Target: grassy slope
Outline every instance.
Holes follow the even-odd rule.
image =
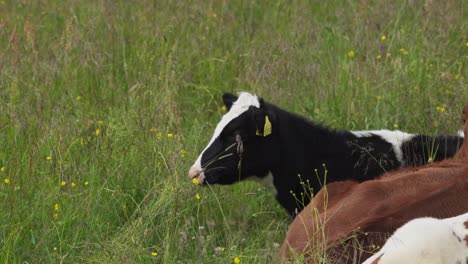
[[[429,1],[424,5],[417,1],[383,1],[368,5],[363,1],[350,1],[337,5],[329,1],[162,1],[54,1],[0,1],[0,168],[0,263],[39,262],[154,263],[228,263],[238,256],[243,263],[268,263],[275,257],[288,223],[286,216],[268,191],[250,182],[227,187],[197,188],[186,179],[188,168],[207,142],[222,113],[220,96],[223,91],[252,91],[281,106],[337,128],[362,129],[398,128],[406,131],[430,133],[452,133],[459,128],[459,114],[463,104],[468,102],[467,73],[468,37],[467,5],[460,1]],[[225,248],[219,255],[213,253],[216,247]],[[351,50],[356,54],[353,59],[347,55]]]

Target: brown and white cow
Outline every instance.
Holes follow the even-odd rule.
[[[370,256],[371,250],[382,246],[390,234],[410,220],[421,217],[429,217],[442,218],[454,217],[468,212],[468,142],[465,141],[455,158],[416,168],[407,168],[386,174],[380,178],[360,183],[352,181],[337,182],[330,184],[321,190],[307,207],[295,218],[289,229],[280,251],[280,259],[285,262],[295,254],[304,254],[305,259],[311,262],[316,261],[326,255],[335,263],[355,263],[363,260]],[[468,104],[464,109],[464,133],[468,134]]]

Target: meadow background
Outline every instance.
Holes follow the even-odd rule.
[[[437,1],[303,1],[289,0],[254,1],[200,0],[176,1],[163,0],[151,1],[98,0],[94,1],[15,1],[1,0],[0,8],[0,263],[233,263],[236,257],[241,263],[271,263],[275,258],[289,222],[287,215],[278,205],[269,191],[255,183],[245,182],[230,186],[201,188],[192,184],[187,177],[188,169],[204,147],[223,113],[221,97],[223,92],[251,91],[286,109],[338,129],[394,129],[431,134],[454,133],[461,128],[460,114],[463,104],[468,103],[467,72],[468,46],[468,5],[461,0]]]

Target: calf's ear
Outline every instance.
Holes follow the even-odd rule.
[[[267,137],[272,134],[273,130],[272,120],[273,118],[267,114],[264,110],[265,109],[253,108],[253,118],[255,125],[256,132],[255,130],[255,132],[256,136],[265,137]]]
[[[259,108],[263,109],[265,106],[265,104],[263,98],[259,97],[258,99],[259,103]]]
[[[223,101],[228,111],[229,111],[233,104],[238,98],[238,97],[230,93],[226,93],[228,92],[224,93],[222,97],[223,99]]]

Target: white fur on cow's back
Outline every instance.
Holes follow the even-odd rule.
[[[395,232],[387,241],[380,251],[370,258],[366,260],[363,264],[370,264],[380,257],[377,263],[381,264],[420,263],[430,264],[461,263],[468,263],[468,241],[465,240],[468,235],[468,230],[464,224],[468,219],[468,213],[456,217],[444,219],[426,218],[419,218],[410,221],[395,231]]]
[[[396,157],[401,164],[404,164],[403,153],[401,147],[403,143],[409,140],[417,135],[414,134],[407,133],[399,130],[367,130],[363,131],[351,131],[355,136],[360,137],[369,137],[375,135],[379,136],[386,141],[392,144]]]

